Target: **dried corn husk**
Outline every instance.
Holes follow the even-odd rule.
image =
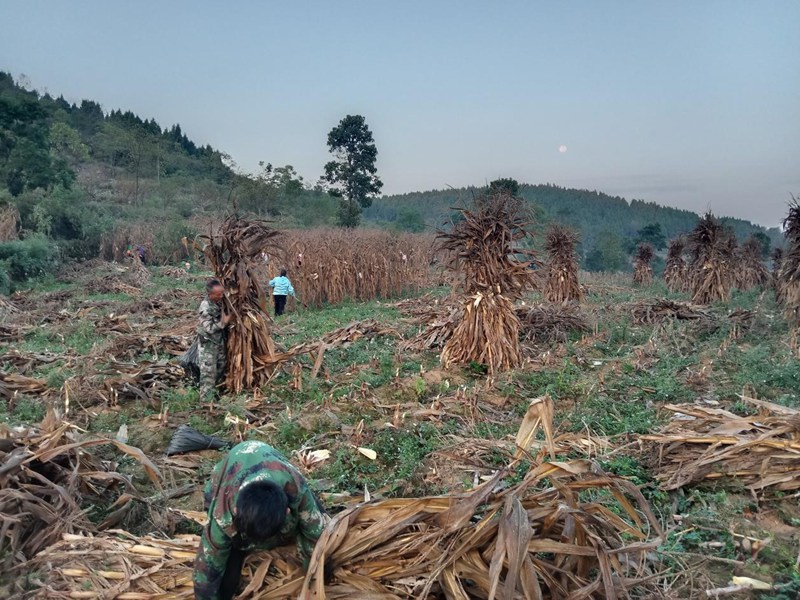
[[[770,487],[781,491],[800,489],[800,411],[745,397],[743,399],[762,409],[759,415],[742,417],[721,409],[689,405],[668,405],[663,408],[675,412],[675,417],[658,434],[642,436],[642,440],[651,442],[654,449],[658,476],[664,489],[672,490],[687,485],[729,477],[736,478],[752,490],[764,490]]]

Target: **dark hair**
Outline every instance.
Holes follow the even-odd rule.
[[[284,278],[287,274],[287,269],[285,268],[281,268],[280,271],[280,276],[284,276]]]
[[[206,290],[209,294],[210,293],[212,292],[214,288],[221,287],[223,287],[221,282],[217,279],[211,279],[207,281],[206,286]]]
[[[245,486],[240,490],[236,505],[236,513],[233,520],[234,525],[238,533],[249,542],[261,542],[276,534],[285,523],[288,504],[288,497],[283,488],[274,482],[270,481],[257,481]]]

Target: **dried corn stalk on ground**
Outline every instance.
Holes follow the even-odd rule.
[[[430,598],[473,598],[612,599],[651,589],[659,567],[652,562],[652,551],[659,545],[661,532],[656,519],[636,486],[623,478],[604,474],[591,461],[545,462],[543,456],[551,456],[561,444],[552,431],[553,404],[547,396],[532,401],[516,438],[516,456],[537,456],[522,481],[510,485],[504,478],[515,470],[516,461],[468,493],[447,496],[382,500],[351,507],[335,516],[317,543],[307,575],[291,551],[280,549],[250,557],[245,568],[245,588],[240,598],[267,599],[296,598]],[[27,584],[39,587],[20,597],[138,599],[153,598],[192,598],[192,564],[199,537],[184,536],[171,540],[134,536],[122,531],[111,531],[94,537],[69,534],[24,565],[27,572],[39,574]],[[334,580],[327,586],[321,580],[327,563],[334,567]],[[545,446],[535,440],[540,428],[545,432]]]
[[[772,488],[782,491],[800,489],[800,411],[763,401],[742,397],[746,401],[760,409],[759,414],[752,416],[740,416],[722,409],[690,405],[668,405],[663,408],[674,413],[673,419],[658,434],[641,436],[641,440],[649,442],[658,477],[664,489],[671,490],[687,485],[734,476],[750,489],[756,491]]]

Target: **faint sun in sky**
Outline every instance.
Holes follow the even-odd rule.
[[[564,153],[567,152],[567,146],[562,144],[563,145],[560,145],[558,149],[560,153]]]

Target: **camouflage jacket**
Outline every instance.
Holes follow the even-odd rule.
[[[197,333],[200,337],[202,342],[212,342],[216,344],[221,344],[224,340],[225,325],[221,321],[222,315],[222,311],[220,306],[206,297],[201,303],[198,312],[200,318],[200,322],[197,328]]]
[[[209,520],[203,531],[195,564],[194,577],[195,598],[199,600],[216,600],[229,555],[237,533],[233,524],[233,513],[241,488],[252,482],[269,480],[282,485],[289,499],[289,511],[284,526],[279,533],[262,544],[245,546],[245,551],[266,550],[296,542],[306,569],[316,543],[328,521],[328,517],[320,507],[302,475],[283,455],[267,444],[256,441],[246,441],[235,446],[224,460],[217,464],[204,491]]]

